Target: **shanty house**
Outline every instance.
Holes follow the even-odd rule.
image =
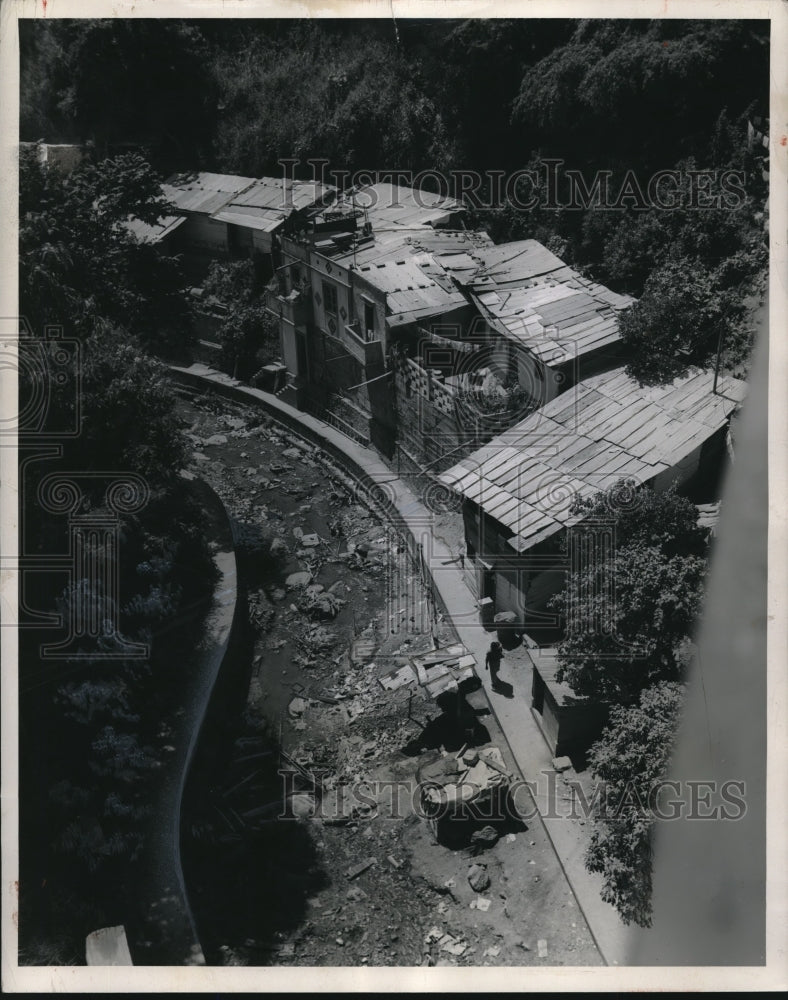
[[[720,377],[717,392],[713,392],[714,373],[698,370],[665,386],[641,387],[620,368],[584,380],[442,474],[439,479],[463,498],[463,515],[471,583],[478,598],[492,601],[494,612],[512,611],[526,627],[548,622],[539,616],[550,596],[562,588],[567,568],[556,541],[577,520],[569,511],[575,496],[586,497],[609,488],[622,478],[662,491],[674,482],[685,489],[701,486],[723,459],[728,421],[744,396],[745,383],[729,377]]]
[[[290,375],[289,391],[297,405],[332,405],[335,415],[360,438],[373,441],[390,453],[394,430],[394,411],[385,368],[394,330],[458,310],[472,311],[466,297],[441,270],[433,268],[418,240],[444,231],[434,228],[455,222],[465,211],[460,203],[437,195],[379,183],[347,193],[308,218],[291,220],[283,231],[277,277],[269,289],[268,308],[279,317],[283,356]]]
[[[501,352],[507,354],[506,363],[521,386],[541,406],[589,375],[620,365],[621,341],[618,316],[635,301],[581,276],[546,248],[533,239],[483,248],[477,255],[479,266],[465,277],[464,283],[480,313],[501,338]]]

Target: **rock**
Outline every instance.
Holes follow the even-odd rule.
[[[551,763],[554,769],[559,772],[563,772],[572,768],[572,761],[568,756],[554,757]]]
[[[487,889],[490,885],[490,878],[484,866],[475,864],[470,867],[468,874],[468,881],[472,889],[477,892],[481,892]]]
[[[353,902],[358,902],[368,897],[368,894],[360,887],[353,887],[347,891],[347,899]]]
[[[302,457],[302,452],[298,448],[292,447],[287,449],[282,452],[282,457],[293,459],[298,459]]]
[[[548,954],[548,947],[546,939],[539,939],[537,943],[538,951],[538,958],[547,958]]]
[[[292,530],[293,536],[300,540],[303,538],[304,533],[301,527],[296,526]]]
[[[308,702],[304,699],[299,697],[294,697],[288,705],[288,712],[291,717],[300,717],[308,706]]]
[[[287,545],[282,538],[277,537],[272,540],[270,547],[271,556],[272,555],[278,558],[284,556],[288,553],[288,549]]]
[[[228,439],[225,435],[219,434],[215,434],[203,440],[203,446],[214,446],[227,445]]]
[[[304,792],[300,792],[292,795],[289,800],[291,812],[298,818],[306,818],[314,815],[316,806],[316,801],[314,795]]]
[[[289,575],[285,581],[285,586],[289,589],[300,587],[305,587],[312,581],[312,573],[308,571],[300,571]]]
[[[471,843],[478,848],[492,847],[497,842],[498,838],[498,833],[492,826],[486,825],[481,829],[474,832],[471,837]]]
[[[210,461],[209,457],[203,453],[196,450],[193,454],[193,460],[199,462],[206,462]]]
[[[325,620],[334,619],[345,602],[328,593],[313,593],[307,593],[304,604],[307,612],[314,617]]]
[[[301,544],[305,547],[314,547],[318,546],[320,541],[319,537],[315,532],[310,534],[303,534],[301,538]]]
[[[499,957],[501,949],[500,946],[489,946],[483,953],[483,957]]]
[[[479,896],[470,903],[470,908],[478,910],[482,912],[486,912],[489,910],[492,900]]]

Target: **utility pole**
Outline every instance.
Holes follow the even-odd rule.
[[[722,348],[724,336],[724,327],[721,327],[718,338],[716,353],[715,371],[713,385],[713,394],[717,394],[717,389]]]

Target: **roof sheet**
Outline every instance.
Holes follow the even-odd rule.
[[[386,294],[387,302],[390,312],[398,316],[420,318],[440,313],[466,304],[466,298],[460,290],[428,273],[428,266],[433,260],[426,254],[427,260],[421,259],[421,255],[408,254],[399,257],[357,267],[357,273],[375,287]]]
[[[489,277],[501,288],[517,285],[524,281],[537,276],[546,274],[566,266],[557,256],[535,240],[529,239],[480,249],[477,255],[480,265],[477,278]]]
[[[575,495],[588,496],[606,489],[623,477],[632,477],[643,484],[677,464],[723,426],[745,394],[745,382],[725,376],[720,378],[717,395],[712,393],[713,372],[697,371],[666,386],[641,387],[620,368],[591,377],[560,396],[442,474],[439,480],[475,503],[515,534],[512,545],[521,552],[571,523],[570,507]]]
[[[254,178],[232,175],[199,172],[195,173],[175,175],[162,185],[164,196],[179,209],[183,211],[206,213],[210,215],[217,211],[235,195],[239,194],[255,182]]]
[[[262,231],[271,231],[284,221],[292,212],[301,210],[321,200],[336,189],[314,181],[294,181],[271,178],[260,178],[243,190],[233,195],[213,217],[218,220]]]
[[[158,243],[187,220],[185,216],[167,216],[152,225],[135,218],[129,218],[125,225],[126,229],[132,233],[140,243]]]
[[[599,349],[620,340],[618,311],[632,303],[631,297],[614,294],[602,286],[583,278],[572,269],[562,265],[547,274],[518,279],[520,283],[490,286],[472,293],[482,313],[500,333],[524,345],[547,365],[554,366]],[[504,245],[495,250],[506,250]]]
[[[337,201],[336,208],[357,209],[370,221],[374,230],[381,230],[392,226],[408,228],[416,226],[432,226],[448,223],[452,214],[466,212],[465,206],[461,202],[433,192],[385,183],[376,183],[342,195]]]

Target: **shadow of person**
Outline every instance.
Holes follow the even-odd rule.
[[[499,680],[495,680],[493,687],[493,692],[508,698],[514,698],[514,690],[512,685],[506,682]]]

